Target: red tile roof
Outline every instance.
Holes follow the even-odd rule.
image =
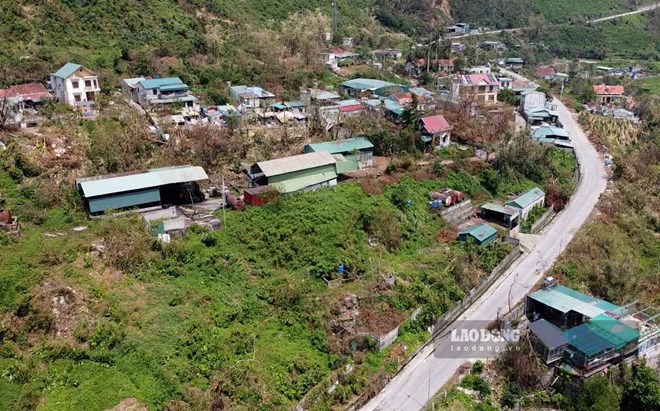
[[[399,104],[404,105],[412,103],[412,93],[401,92],[399,93],[393,93],[391,97],[395,99]]]
[[[353,112],[362,110],[364,107],[360,104],[356,104],[358,105],[353,105],[343,106],[339,107],[339,111],[343,113],[348,112]]]
[[[605,85],[594,85],[593,88],[597,95],[623,95],[624,93],[624,86],[620,85],[611,86]]]
[[[434,134],[448,131],[452,129],[452,127],[445,118],[441,115],[433,115],[435,116],[424,117],[420,120],[422,121],[424,130],[430,134]]]
[[[539,76],[552,76],[556,74],[556,71],[554,67],[545,66],[543,67],[538,67],[536,70],[536,74]]]
[[[499,85],[497,78],[492,74],[469,74],[463,76],[462,79],[463,84],[470,85],[477,85],[481,82],[485,82],[488,85]]]
[[[51,99],[52,97],[51,95],[41,83],[28,83],[9,87],[8,89],[0,90],[0,98],[15,98],[19,97],[25,100],[36,100]]]

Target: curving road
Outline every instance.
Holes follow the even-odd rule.
[[[561,123],[571,136],[580,166],[581,180],[577,189],[567,206],[536,239],[536,246],[524,255],[477,301],[457,320],[494,320],[498,313],[506,313],[516,302],[521,300],[545,274],[568,244],[576,232],[584,223],[594,208],[600,195],[606,188],[607,179],[602,160],[570,112],[560,101],[555,99]],[[433,355],[435,345],[442,344],[441,339],[428,345],[375,397],[362,408],[363,411],[406,411],[421,410],[435,393],[448,383],[461,365],[465,363],[465,359],[442,359]]]

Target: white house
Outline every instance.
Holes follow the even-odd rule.
[[[94,101],[100,90],[97,74],[83,66],[73,63],[67,63],[55,73],[50,74],[50,86],[56,99],[61,103],[77,107],[83,106]]]
[[[524,193],[517,198],[513,200],[509,201],[504,204],[507,207],[511,207],[520,210],[521,219],[526,220],[531,210],[536,207],[543,207],[545,204],[545,193],[540,188],[536,187]]]
[[[170,77],[168,78],[146,79],[138,81],[135,85],[135,90],[134,95],[137,99],[137,102],[144,108],[157,108],[177,104],[183,107],[191,108],[195,107],[196,97],[190,94],[189,87],[178,77]]]
[[[545,93],[537,91],[531,91],[522,94],[520,104],[523,110],[529,110],[533,108],[540,107],[546,107],[546,97]]]

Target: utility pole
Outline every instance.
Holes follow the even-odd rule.
[[[332,26],[333,34],[336,34],[337,32],[337,22],[338,18],[337,7],[337,0],[333,0],[333,7],[332,22]]]

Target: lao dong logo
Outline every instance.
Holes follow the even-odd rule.
[[[449,332],[444,338],[440,338],[435,341],[435,348],[434,353],[437,358],[493,358],[503,352],[508,351],[516,351],[520,350],[518,342],[522,339],[520,330],[508,327],[504,327],[500,330],[495,332],[490,331],[489,321],[471,321],[469,322],[464,322]]]
[[[486,343],[490,342],[495,343],[515,343],[519,341],[520,337],[520,332],[516,329],[503,329],[500,334],[494,334],[487,330],[488,329],[452,329],[450,341],[454,343],[475,343],[479,342]]]

